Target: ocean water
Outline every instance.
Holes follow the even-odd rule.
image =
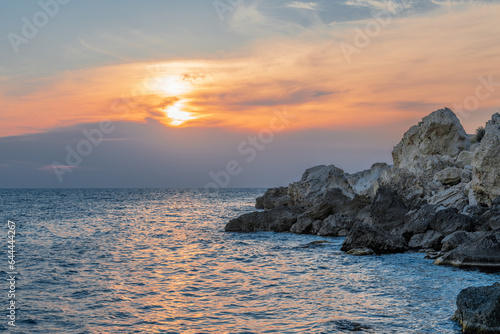
[[[71,190],[0,190],[0,214],[5,253],[7,249],[7,218],[16,222],[16,306],[16,329],[7,324],[7,280],[0,292],[0,330],[4,332],[27,333],[353,333],[459,333],[459,327],[449,319],[455,310],[455,296],[465,287],[491,284],[499,279],[499,275],[435,266],[420,253],[364,257],[348,256],[339,251],[343,239],[284,233],[263,232],[246,234],[227,233],[222,230],[229,219],[254,210],[254,198],[264,193],[264,189],[214,190],[103,189],[99,190]],[[7,254],[0,261],[0,274],[7,278]]]

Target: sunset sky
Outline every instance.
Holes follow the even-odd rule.
[[[492,1],[421,0],[391,1],[367,0],[315,1],[253,0],[187,1],[73,0],[1,1],[0,79],[0,187],[202,187],[210,183],[232,187],[267,187],[287,184],[298,179],[305,168],[320,164],[334,164],[350,172],[368,168],[376,161],[392,163],[390,152],[408,128],[436,109],[450,106],[470,134],[500,109],[500,4]],[[71,151],[80,157],[67,157]]]

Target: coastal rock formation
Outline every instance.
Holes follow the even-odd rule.
[[[474,153],[472,162],[473,172],[473,177],[471,187],[471,194],[470,199],[476,204],[491,205],[493,200],[500,195],[500,114],[496,113],[487,124],[485,128],[485,134],[479,146]]]
[[[500,283],[496,283],[491,286],[479,287],[472,287],[462,290],[457,297],[457,309],[452,319],[460,323],[463,333],[500,333]]]
[[[450,163],[451,157],[457,157],[461,152],[470,148],[470,142],[465,131],[456,115],[449,108],[445,108],[436,111],[423,118],[419,124],[412,127],[405,133],[400,143],[394,148],[393,152],[394,166],[403,169],[405,169],[416,175],[423,175],[428,174],[432,170],[436,171],[447,167]]]
[[[437,254],[436,263],[460,266],[500,266],[500,115],[496,114],[486,126],[486,133],[481,143],[471,145],[470,139],[454,113],[446,108],[433,112],[407,131],[393,150],[394,166],[376,162],[369,170],[350,174],[333,165],[322,165],[307,169],[300,180],[284,187],[270,189],[256,201],[256,208],[265,210],[244,215],[229,222],[225,231],[249,232],[254,231],[270,231],[315,234],[325,236],[346,236],[342,250],[371,250],[378,254],[403,252],[409,249],[431,251]]]

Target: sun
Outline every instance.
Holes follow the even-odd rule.
[[[188,81],[184,80],[179,76],[170,75],[168,76],[160,77],[156,78],[156,86],[159,93],[170,96],[180,96],[189,93],[192,89],[192,83]]]
[[[185,101],[181,100],[166,108],[165,112],[167,116],[170,120],[170,125],[174,126],[178,126],[188,121],[196,118],[196,116],[189,112],[182,110],[184,106],[184,102]]]

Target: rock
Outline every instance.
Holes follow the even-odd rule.
[[[333,165],[327,166],[321,165],[306,170],[303,175],[301,181],[293,183],[288,186],[288,194],[292,199],[294,203],[312,206],[327,193],[327,190],[338,189],[347,197],[354,198],[355,193],[348,181],[345,172]]]
[[[385,171],[381,174],[379,181],[380,186],[390,189],[396,190],[398,194],[402,199],[406,206],[410,208],[419,206],[421,202],[425,201],[426,194],[430,192],[425,185],[425,184],[429,182],[418,177],[406,170],[397,168],[393,168]]]
[[[385,171],[391,168],[385,163],[376,163],[368,170],[348,175],[347,178],[350,184],[354,191],[358,195],[365,196],[371,198],[376,194],[379,185],[378,180],[381,174]]]
[[[413,235],[408,244],[409,247],[415,249],[436,249],[436,250],[440,249],[441,241],[444,237],[441,233],[431,230],[426,231],[428,232]]]
[[[461,182],[461,179],[462,169],[461,169],[454,167],[449,167],[440,171],[434,175],[434,180],[439,182],[444,185],[448,185],[452,186],[457,184]]]
[[[468,165],[471,165],[473,158],[474,151],[463,151],[458,155],[457,162],[460,166],[466,167],[464,166]]]
[[[468,183],[472,181],[472,170],[470,169],[466,169],[464,168],[461,173],[461,182],[466,183]]]
[[[311,229],[315,220],[310,217],[306,214],[303,214],[298,217],[296,222],[289,228],[290,232],[301,234],[308,234]]]
[[[322,222],[321,226],[320,227],[317,231],[317,235],[324,236],[338,236],[339,231],[346,229],[346,225],[344,220],[341,214],[336,214],[330,216]]]
[[[288,187],[280,187],[278,188],[272,188],[268,189],[264,195],[256,199],[256,209],[270,209],[281,206],[288,206],[293,205],[293,200],[288,194]]]
[[[475,224],[475,230],[478,231],[489,231],[494,230],[500,228],[500,211],[496,210],[488,210],[482,214],[477,220]]]
[[[493,115],[492,120],[487,123],[485,129],[485,134],[474,154],[472,163],[473,171],[473,175],[471,188],[476,201],[480,204],[491,206],[493,200],[500,195],[500,114]]]
[[[284,232],[289,231],[292,225],[296,223],[298,214],[297,212],[289,209],[280,207],[265,211],[259,211],[246,214],[234,219],[230,220],[225,227],[225,231],[232,232],[244,232],[267,231]]]
[[[452,233],[460,230],[465,231],[472,231],[474,227],[474,222],[471,217],[464,215],[460,214],[457,209],[450,208],[450,209],[441,210],[436,213],[429,226],[433,230],[440,232],[446,236]]]
[[[320,229],[321,221],[338,212],[350,202],[350,199],[344,195],[340,189],[327,190],[326,194],[321,198],[320,202],[315,205],[299,216],[296,223],[290,228],[290,232],[297,233],[314,233],[313,227],[315,231]],[[345,226],[341,227],[345,229]]]
[[[432,221],[435,217],[435,206],[426,204],[419,208],[411,211],[406,214],[404,220],[404,225],[398,230],[398,234],[403,236],[406,240],[410,240],[413,235],[418,234],[423,234],[428,230],[430,225]]]
[[[457,231],[445,237],[441,242],[442,246],[441,249],[442,252],[446,252],[450,251],[463,244],[471,240],[471,237],[470,237],[468,232],[462,231]]]
[[[485,207],[476,205],[468,205],[462,210],[462,214],[469,216],[475,220],[478,220],[487,210]]]
[[[409,211],[396,191],[384,187],[380,187],[377,192],[377,193],[372,202],[370,215],[376,225],[380,226],[386,230],[391,231],[402,226],[404,222],[405,215]]]
[[[458,294],[456,303],[457,305],[457,310],[451,319],[460,323],[463,333],[500,333],[500,283],[496,283],[491,286],[475,287],[470,287],[463,290]]]
[[[500,230],[497,230],[492,233],[489,233],[481,237],[462,244],[456,248],[446,253],[435,261],[436,264],[443,265],[450,265],[458,267],[472,267],[483,268],[500,269]]]
[[[371,249],[377,254],[405,252],[408,248],[406,241],[401,236],[394,235],[375,226],[367,225],[369,224],[357,223],[348,234],[342,246],[341,250],[346,252],[352,249],[360,249],[367,248]]]
[[[352,249],[346,252],[346,254],[351,255],[358,256],[362,256],[373,255],[374,253],[374,251],[370,249],[366,248],[363,248],[359,249]]]
[[[468,205],[469,201],[468,202],[468,197],[464,192],[462,188],[458,186],[456,186],[443,191],[436,194],[428,199],[428,203],[432,205],[443,206],[446,208],[456,208],[461,211],[464,207]]]
[[[441,156],[458,157],[461,152],[470,148],[470,142],[465,131],[456,115],[450,109],[446,108],[438,110],[423,118],[421,122],[409,129],[404,135],[400,143],[394,149],[392,153],[395,167],[408,170],[413,174],[418,175],[427,174],[430,160],[431,157]],[[441,163],[446,160],[440,159]]]

